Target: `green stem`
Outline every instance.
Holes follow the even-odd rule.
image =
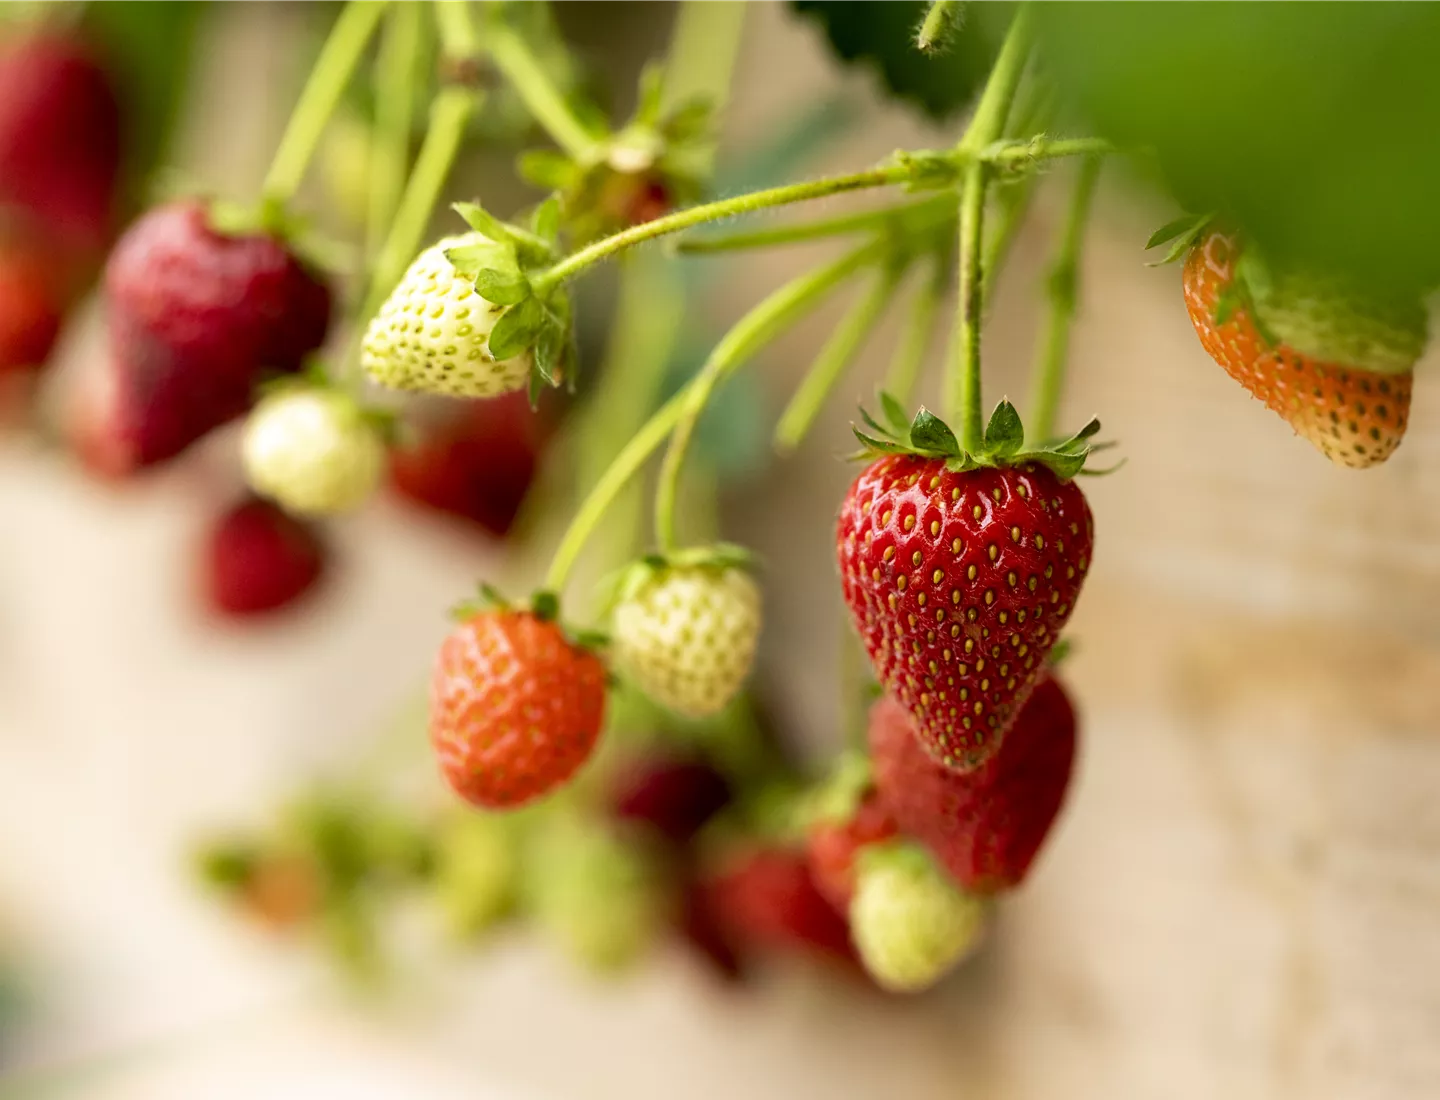
[[[933,337],[935,319],[949,281],[949,266],[951,262],[948,251],[937,255],[931,275],[913,298],[911,311],[902,336],[886,373],[884,389],[904,407],[908,407],[923,367],[925,356]]]
[[[1009,168],[1047,160],[1100,155],[1113,152],[1115,147],[1108,141],[1098,138],[1080,138],[1052,139],[1038,138],[1033,140],[1009,143],[989,149],[983,153],[983,159],[989,164],[996,167]]]
[[[747,5],[743,0],[681,0],[667,56],[661,113],[667,113],[693,99],[702,98],[710,103],[714,118],[718,117],[727,100],[734,64],[741,41]]]
[[[478,56],[480,49],[479,35],[472,13],[470,0],[435,0],[434,9],[444,51],[449,60],[468,60]]]
[[[434,208],[464,138],[469,120],[478,103],[479,93],[467,88],[453,86],[442,89],[432,104],[428,129],[390,230],[376,258],[370,289],[360,313],[362,323],[374,315],[417,253]]]
[[[795,279],[752,309],[719,343],[699,375],[651,416],[613,460],[575,514],[554,555],[544,582],[545,589],[560,592],[583,546],[617,494],[679,423],[698,389],[712,387],[839,280],[850,270],[849,266],[829,281],[823,276],[837,265]]]
[[[497,26],[492,29],[488,42],[490,56],[520,97],[531,114],[568,156],[583,164],[592,158],[599,144],[580,121],[522,37],[509,28]]]
[[[1069,209],[1047,281],[1050,304],[1049,315],[1033,375],[1031,405],[1027,426],[1032,440],[1037,442],[1052,437],[1066,367],[1070,333],[1077,303],[1077,269],[1087,220],[1095,189],[1101,162],[1097,156],[1082,161],[1077,174]]]
[[[422,8],[413,2],[396,5],[389,15],[376,65],[376,99],[374,137],[370,160],[370,183],[366,222],[366,252],[371,258],[375,256],[395,215],[408,167],[411,122],[416,99],[423,25]]]
[[[867,231],[883,230],[895,224],[908,233],[953,218],[954,199],[952,195],[942,194],[914,202],[789,225],[683,240],[677,244],[677,251],[688,254],[723,252],[790,244]]]
[[[777,206],[806,201],[842,193],[903,182],[914,174],[915,169],[907,165],[891,164],[853,173],[822,178],[750,193],[689,208],[624,230],[575,252],[532,280],[536,294],[541,296],[564,280],[609,257],[637,244],[702,224]]]
[[[288,123],[261,189],[262,209],[269,220],[279,220],[279,214],[295,193],[317,146],[326,124],[333,113],[387,5],[385,0],[350,0],[342,10],[322,48]]]
[[[958,303],[954,357],[947,394],[947,413],[959,417],[961,445],[969,452],[979,448],[983,435],[980,350],[983,297],[981,258],[988,166],[978,156],[965,166],[960,200],[958,246]],[[1000,138],[1029,54],[1031,9],[1023,3],[1014,19],[972,119],[957,151],[976,155]]]
[[[891,262],[880,271],[868,292],[846,315],[819,353],[777,423],[774,439],[776,449],[783,454],[796,450],[810,429],[824,403],[889,305],[904,270],[903,263]]]
[[[929,52],[941,44],[959,18],[960,6],[957,0],[933,0],[914,42],[919,50]]]

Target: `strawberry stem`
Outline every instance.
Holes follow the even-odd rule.
[[[788,453],[798,447],[809,430],[829,394],[834,388],[889,305],[906,267],[905,261],[896,259],[882,267],[869,290],[846,315],[819,353],[780,417],[775,431],[774,445],[782,453]]]
[[[1050,309],[1032,380],[1029,425],[1032,442],[1037,443],[1052,437],[1068,358],[1069,338],[1077,302],[1077,267],[1086,224],[1101,164],[1100,157],[1089,157],[1081,162],[1076,177],[1066,221],[1062,230],[1047,281]]]
[[[712,0],[682,0],[677,13],[666,58],[661,115],[666,115],[690,102],[701,100],[708,102],[714,117],[718,117],[728,98],[748,6],[744,3],[717,3]],[[713,145],[698,158],[697,169],[707,177],[712,173]]]
[[[538,123],[572,160],[587,165],[596,159],[602,144],[582,123],[522,37],[508,27],[496,24],[489,27],[488,48],[489,55]]]
[[[980,349],[983,294],[981,251],[989,168],[981,154],[1003,134],[1005,123],[1029,54],[1031,10],[1023,3],[1014,19],[969,126],[957,148],[958,154],[971,154],[964,170],[959,211],[958,282],[958,305],[954,360],[947,395],[947,412],[960,418],[962,447],[969,452],[979,448],[983,434]]]
[[[361,57],[387,6],[386,0],[349,0],[334,23],[292,113],[261,189],[262,217],[267,224],[277,225],[282,222],[283,209],[297,189],[325,128],[359,63]]]
[[[675,515],[686,454],[701,415],[720,381],[857,271],[881,256],[883,244],[872,242],[855,249],[830,264],[792,280],[756,305],[722,338],[686,390],[685,401],[659,474],[655,504],[656,539],[663,553],[673,552],[677,546]]]
[[[677,252],[692,254],[724,252],[791,244],[855,233],[892,229],[898,234],[909,234],[931,225],[939,227],[954,217],[954,199],[952,195],[942,194],[917,201],[794,224],[682,240],[676,247]]]
[[[376,63],[376,95],[373,141],[369,163],[370,180],[366,218],[366,255],[375,258],[396,213],[409,166],[410,129],[417,98],[420,56],[425,26],[421,5],[403,2],[393,8],[387,18]]]
[[[929,53],[944,45],[947,39],[958,26],[962,15],[961,4],[956,0],[932,0],[923,22],[916,36],[915,45],[920,51]]]

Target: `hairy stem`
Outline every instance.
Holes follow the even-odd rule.
[[[1085,229],[1101,163],[1097,156],[1081,162],[1076,178],[1069,208],[1047,280],[1050,309],[1032,380],[1030,413],[1026,427],[1034,443],[1052,437],[1068,357],[1069,338],[1077,302],[1077,270]]]
[[[884,231],[892,227],[908,232],[919,231],[932,224],[937,226],[954,216],[954,196],[942,194],[913,202],[793,224],[683,240],[677,244],[677,251],[688,254],[723,252],[790,244],[868,231]]]
[[[593,157],[597,144],[596,140],[580,121],[523,38],[507,27],[495,26],[487,43],[491,58],[520,97],[531,114],[563,151],[574,160],[584,163]]]
[[[959,20],[960,12],[960,3],[956,0],[932,0],[924,20],[916,36],[915,45],[920,51],[929,52],[941,45]]]
[[[366,220],[366,253],[373,258],[377,254],[396,212],[408,169],[411,120],[413,116],[418,88],[420,51],[423,31],[423,7],[413,3],[403,3],[395,6],[389,15],[376,65],[376,99],[373,143],[369,164],[370,179]]]
[[[577,251],[531,281],[536,293],[542,295],[564,280],[607,258],[635,245],[698,225],[768,208],[811,200],[842,193],[904,182],[916,171],[908,165],[892,164],[848,174],[828,177],[759,191],[688,208],[629,228]]]
[[[291,116],[261,188],[262,209],[268,220],[278,221],[285,205],[294,195],[312,158],[324,129],[340,100],[387,5],[386,0],[349,0],[336,20],[324,44]]]
[[[905,267],[899,263],[889,263],[879,272],[869,290],[846,315],[819,353],[777,423],[774,439],[776,449],[782,453],[793,451],[803,441],[824,403],[891,301]]]

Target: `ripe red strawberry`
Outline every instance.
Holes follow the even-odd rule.
[[[713,892],[708,885],[696,876],[687,874],[682,883],[680,903],[676,913],[676,929],[684,941],[721,977],[729,981],[741,981],[745,976],[745,966],[738,947],[731,939],[721,924],[712,902]]]
[[[330,292],[279,239],[259,233],[230,235],[212,228],[207,210],[197,202],[178,202],[151,210],[125,233],[108,260],[105,278],[111,345],[119,387],[117,430],[133,453],[136,465],[147,466],[173,457],[214,428],[243,413],[250,405],[256,384],[268,375],[295,372],[323,340],[330,320]]]
[[[1384,462],[1401,442],[1407,425],[1411,393],[1411,370],[1426,344],[1426,316],[1419,301],[1391,302],[1368,301],[1337,281],[1294,272],[1272,272],[1259,268],[1257,256],[1236,236],[1209,230],[1192,246],[1184,266],[1183,285],[1187,309],[1205,350],[1235,379],[1335,463],[1360,469]]]
[[[10,372],[28,371],[43,364],[48,357],[60,329],[63,305],[53,279],[42,257],[35,248],[14,244],[0,245],[0,376]]]
[[[840,511],[837,545],[844,595],[880,680],[912,716],[921,742],[935,760],[958,771],[977,767],[996,752],[1072,611],[1092,558],[1092,517],[1080,487],[1054,472],[1076,473],[1097,423],[1050,451],[1020,452],[1021,427],[1012,407],[1002,401],[986,433],[986,451],[979,456],[962,456],[949,430],[923,409],[910,430],[910,453],[887,453],[867,467],[853,485]]]
[[[732,794],[728,781],[713,766],[702,760],[653,756],[640,762],[620,777],[612,794],[612,812],[620,819],[645,823],[674,844],[683,845],[689,842],[707,822],[729,804]]]
[[[61,34],[41,32],[0,42],[0,204],[19,208],[34,218],[37,226],[66,250],[97,254],[110,234],[120,163],[120,114],[109,77],[82,43]]]
[[[249,497],[220,516],[207,536],[203,561],[203,587],[207,604],[221,615],[248,616],[280,609],[293,603],[316,586],[324,571],[328,552],[315,529],[294,518],[270,502]]]
[[[1033,690],[998,752],[982,768],[961,774],[936,765],[917,744],[909,716],[890,697],[879,699],[870,712],[869,738],[878,795],[903,832],[926,845],[964,888],[974,893],[990,893],[1015,887],[1023,880],[1063,803],[1072,772],[1076,734],[1075,715],[1064,688],[1053,676],[1045,675]]]
[[[811,827],[806,845],[812,876],[819,891],[838,911],[847,912],[854,891],[856,854],[865,846],[887,840],[896,835],[897,826],[888,809],[872,791],[859,804],[850,818],[840,821],[822,820]]]
[[[465,800],[486,808],[513,808],[551,791],[568,780],[589,757],[601,730],[606,696],[606,671],[594,653],[569,641],[556,623],[527,611],[500,609],[479,612],[456,627],[441,646],[432,680],[430,736],[447,783]]]
[[[497,537],[503,537],[513,524],[536,472],[545,430],[522,391],[492,399],[461,403],[457,414],[451,410],[446,418],[422,425],[416,439],[391,449],[390,474],[395,489],[408,498],[436,510],[470,520]]]
[[[790,951],[798,950],[851,963],[856,961],[845,918],[818,892],[803,852],[782,848],[760,848],[742,857],[705,882],[706,903],[727,940],[743,949]]]

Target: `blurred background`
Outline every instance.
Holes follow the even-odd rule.
[[[80,270],[44,373],[8,377],[0,481],[0,1098],[728,1097],[1415,1098],[1440,1092],[1440,519],[1440,396],[1421,362],[1406,442],[1385,466],[1361,473],[1333,468],[1216,368],[1194,337],[1175,269],[1146,267],[1145,238],[1183,209],[1234,209],[1276,250],[1338,258],[1376,279],[1429,287],[1435,274],[1440,103],[1435,5],[1040,5],[1039,29],[1067,121],[1149,151],[1106,168],[1085,246],[1064,423],[1100,416],[1128,464],[1086,485],[1099,532],[1095,568],[1073,621],[1069,678],[1084,721],[1079,771],[1060,825],[1025,888],[1004,903],[986,947],[944,986],[919,998],[888,998],[833,970],[790,959],[735,987],[674,941],[609,982],[576,969],[526,930],[502,930],[473,950],[444,942],[419,904],[392,915],[384,980],[356,989],[313,942],[247,920],[200,880],[196,855],[212,837],[261,828],[297,793],[339,782],[402,805],[447,805],[424,746],[423,685],[450,606],[486,577],[522,590],[537,579],[592,449],[624,441],[627,395],[645,408],[682,381],[721,333],[767,289],[834,252],[825,244],[711,257],[649,252],[655,296],[680,319],[668,376],[644,391],[596,389],[573,406],[485,428],[517,471],[499,499],[443,501],[405,481],[359,515],[329,524],[321,583],[280,615],[241,619],[217,609],[206,563],[217,515],[242,494],[233,428],[214,434],[182,464],[117,479],[66,427],[104,356],[104,314],[90,283],[114,224],[60,234]],[[753,696],[760,723],[802,767],[824,761],[845,736],[836,675],[847,627],[832,567],[834,512],[851,477],[849,419],[883,374],[903,311],[885,319],[803,450],[782,460],[769,452],[769,426],[849,302],[841,298],[785,336],[730,388],[706,422],[703,465],[719,489],[720,515],[693,515],[764,558],[767,622]],[[114,84],[124,137],[116,224],[164,192],[254,196],[335,4],[110,3],[62,14],[57,26],[96,52]],[[951,145],[1007,9],[977,4],[965,38],[904,97],[894,96],[882,25],[903,45],[921,6],[749,4],[716,167],[721,193],[870,165],[894,150]],[[1049,253],[1064,216],[1069,168],[1046,173],[997,288],[985,341],[987,395],[1021,395],[1036,347]],[[669,3],[558,3],[554,13],[582,80],[620,120],[632,110],[640,65],[663,52],[675,11]],[[475,127],[446,193],[505,213],[538,197],[513,171],[516,152],[542,143],[520,106],[498,94]],[[363,96],[333,121],[301,199],[326,235],[353,242],[367,200]],[[614,270],[583,284],[581,360],[599,363],[616,344]],[[623,558],[631,535],[618,520],[591,568],[594,577]],[[919,397],[938,394],[942,321]],[[15,299],[0,278],[0,331]],[[866,205],[836,198],[811,214]]]

